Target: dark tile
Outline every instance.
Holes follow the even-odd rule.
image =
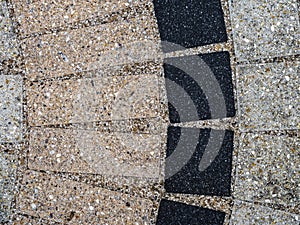
[[[188,128],[174,127],[170,126],[168,129],[167,154],[165,169],[165,188],[167,192],[218,196],[230,196],[232,161],[233,142],[234,132],[227,130],[216,130],[208,129]]]
[[[206,45],[214,43],[224,42],[227,41],[227,34],[220,0],[154,0],[155,13],[158,21],[158,24],[161,40],[177,44],[187,48]],[[179,49],[173,48],[169,48],[163,45],[163,50],[166,52],[170,52]]]
[[[200,225],[223,225],[225,217],[225,213],[195,206],[188,205],[183,203],[176,202],[163,199],[160,204],[157,221],[156,225]]]
[[[232,79],[232,73],[230,63],[230,56],[228,52],[218,52],[212,53],[164,59],[164,70],[166,81],[166,86],[169,103],[169,115],[171,123],[185,122],[192,121],[231,117],[235,116],[234,97]]]

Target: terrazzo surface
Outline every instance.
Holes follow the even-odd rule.
[[[0,0],[0,224],[151,224],[218,225],[261,224],[296,225],[300,224],[300,152],[299,11],[299,2],[295,0],[152,0],[72,1]]]

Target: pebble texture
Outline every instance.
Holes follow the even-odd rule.
[[[115,224],[123,224],[134,223],[143,224],[147,222],[151,207],[151,201],[104,189],[95,187],[85,184],[41,173],[30,171],[26,171],[23,177],[22,186],[19,192],[18,199],[18,210],[22,213],[66,224],[103,224],[110,223],[113,217]]]
[[[300,94],[299,61],[291,63],[273,63],[265,64],[245,65],[237,67],[238,75],[238,84],[239,86],[238,97],[240,112],[240,130],[245,131],[279,130],[286,129],[300,129],[300,121],[299,117],[300,111]]]
[[[119,176],[130,176],[139,177],[158,178],[160,168],[160,148],[162,144],[162,139],[159,135],[139,134],[112,132],[101,132],[95,131],[52,128],[37,128],[31,130],[30,134],[29,149],[29,168],[36,170],[53,171],[62,172],[89,173]]]
[[[299,224],[300,220],[300,216],[298,215],[288,213],[259,205],[255,205],[252,203],[248,203],[239,201],[235,201],[232,214],[231,216],[230,225],[254,225],[258,224],[263,225],[268,225],[272,224],[281,225],[295,225]]]
[[[1,98],[0,105],[0,142],[18,142],[22,140],[22,84],[22,80],[21,76],[10,75],[6,75],[0,74],[0,100]]]
[[[159,213],[156,225],[175,224],[187,224],[194,225],[198,224],[213,225],[223,225],[224,220],[225,216],[225,213],[216,211],[195,206],[193,206],[182,203],[162,199],[160,204]]]
[[[154,0],[154,6],[158,24],[161,40],[177,44],[183,47],[188,48],[227,41],[226,27],[225,26],[220,0],[204,0],[200,1],[196,0]],[[163,45],[163,50],[166,52],[171,51]],[[174,48],[173,51],[179,49]]]
[[[230,9],[233,29],[233,33],[235,48],[235,52],[237,57],[240,61],[271,57],[277,57],[283,55],[292,55],[299,54],[300,35],[299,30],[299,18],[298,13],[297,0],[276,0],[272,1],[264,0],[253,0],[250,2],[247,0],[230,0]]]
[[[239,199],[267,203],[275,203],[299,208],[300,194],[299,181],[300,183],[300,166],[299,151],[300,147],[299,136],[299,132],[290,132],[286,133],[274,133],[270,134],[256,133],[248,133],[241,136],[237,167],[237,174],[235,186],[235,196]]]

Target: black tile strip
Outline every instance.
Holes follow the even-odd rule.
[[[228,40],[223,14],[222,8],[220,0],[154,0],[154,8],[158,23],[159,30],[162,41],[166,41],[180,45],[187,48],[206,45],[216,43],[224,42]],[[163,52],[169,52],[177,49],[171,49],[163,46]]]
[[[189,205],[182,203],[162,199],[159,209],[157,220],[157,225],[214,225],[223,225],[225,218],[225,212],[216,211],[209,209],[203,208],[196,206]]]
[[[220,130],[174,127],[170,126],[168,129],[167,154],[165,169],[166,173],[165,188],[168,193],[178,193],[193,194],[217,196],[230,196],[232,161],[233,142],[234,132],[227,130]],[[209,157],[213,157],[208,164],[204,165],[204,170],[201,171],[199,166],[207,156]],[[209,149],[209,145],[213,147]]]

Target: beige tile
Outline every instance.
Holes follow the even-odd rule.
[[[157,117],[160,113],[159,95],[158,80],[156,75],[145,75],[136,76],[119,76],[95,78],[77,79],[37,82],[27,84],[28,89],[27,93],[28,119],[30,125],[34,126],[38,125],[76,123],[97,121],[126,119],[137,118],[146,118]]]
[[[63,76],[74,73],[93,69],[96,65],[98,68],[102,66],[103,61],[111,61],[116,63],[120,60],[116,54],[125,52],[122,57],[132,58],[130,48],[138,54],[137,48],[144,49],[147,58],[148,53],[157,50],[147,50],[150,48],[158,48],[158,45],[150,43],[158,43],[159,37],[154,16],[149,13],[148,15],[136,15],[136,18],[106,24],[59,32],[25,39],[22,45],[25,61],[27,77],[31,80]],[[114,54],[106,54],[112,50]]]
[[[23,35],[27,35],[31,33],[47,31],[47,30],[59,27],[64,27],[73,24],[77,22],[97,18],[95,17],[105,18],[109,17],[113,13],[122,11],[127,12],[132,11],[132,8],[137,6],[137,4],[142,4],[146,5],[146,0],[140,0],[131,1],[125,0],[112,0],[108,1],[96,0],[88,0],[90,1],[82,0],[77,1],[69,0],[60,1],[44,0],[31,0],[27,1],[21,0],[12,0],[16,18],[20,24],[21,34]]]
[[[61,223],[59,223],[49,221],[34,217],[30,216],[19,215],[15,215],[13,219],[12,225],[57,225]]]
[[[162,139],[161,135],[141,134],[123,133],[115,132],[107,133],[89,130],[80,130],[49,128],[35,128],[30,131],[29,152],[29,169],[65,172],[89,173],[118,176],[129,176],[145,178],[158,178],[160,169],[160,152],[162,144]]]
[[[31,171],[26,171],[23,177],[22,184],[17,201],[17,210],[23,213],[42,218],[64,223],[65,224],[143,224],[147,223],[148,217],[152,207],[152,202],[148,200],[139,198],[100,188],[91,186],[86,184],[64,179],[59,177]]]

